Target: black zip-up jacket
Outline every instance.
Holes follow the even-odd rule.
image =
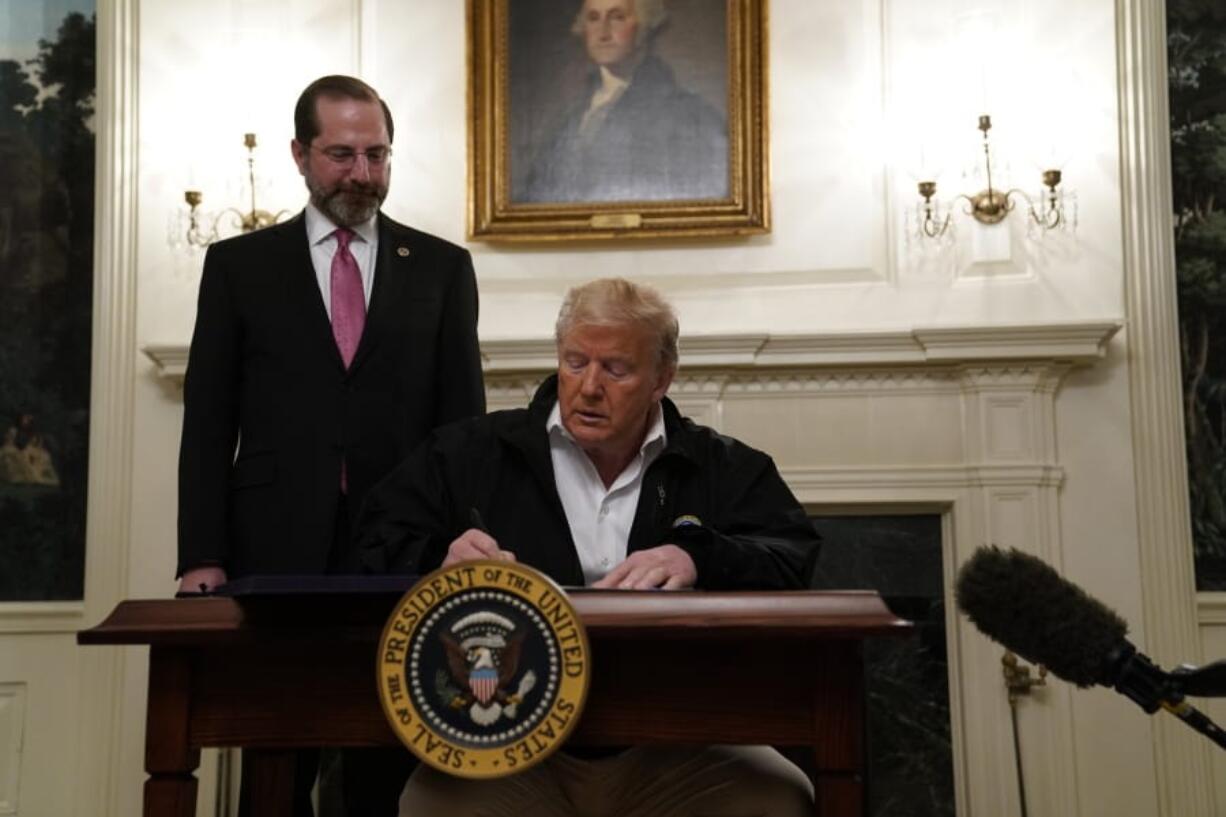
[[[556,375],[541,385],[528,408],[497,412],[438,428],[419,449],[369,493],[358,523],[357,542],[364,569],[369,572],[424,573],[439,567],[451,542],[479,519],[502,548],[566,586],[582,586],[585,579],[555,483],[546,424],[557,398]],[[627,549],[628,553],[670,543],[685,549],[697,566],[697,588],[712,590],[795,589],[806,587],[819,551],[820,538],[768,455],[681,416],[672,401],[662,400],[667,444],[645,473]]]

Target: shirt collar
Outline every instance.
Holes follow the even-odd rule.
[[[573,437],[565,428],[561,421],[560,410],[560,403],[555,400],[551,411],[546,420],[546,428],[547,434],[551,437],[558,435],[569,440],[573,441]]]
[[[615,74],[604,66],[600,66],[601,87],[604,94],[610,96],[615,93],[619,93],[628,86],[629,80],[623,78]]]
[[[309,244],[313,246],[332,236],[338,226],[325,215],[312,203],[308,202],[305,209],[305,220]],[[366,221],[351,228],[357,237],[368,244],[373,243],[377,235],[377,214]]]
[[[652,418],[640,448],[640,453],[646,455],[650,452],[663,448],[667,440],[662,406],[657,402],[653,410]],[[546,421],[546,430],[549,437],[559,436],[575,444],[574,438],[561,421],[560,404],[555,399],[553,407]]]

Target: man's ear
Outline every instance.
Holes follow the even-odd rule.
[[[297,139],[291,139],[291,152],[294,160],[299,170],[300,174],[305,175],[306,171],[306,163],[309,157],[309,146],[303,146]]]
[[[657,375],[657,381],[653,389],[652,396],[654,401],[658,401],[664,397],[672,383],[676,372],[676,365],[662,366]]]

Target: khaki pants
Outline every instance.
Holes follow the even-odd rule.
[[[464,780],[421,765],[410,778],[400,801],[400,817],[638,817],[811,817],[815,812],[812,786],[805,773],[773,749],[760,746],[725,746],[691,747],[639,746],[609,758],[585,761],[560,751],[538,765],[520,774],[493,780]]]

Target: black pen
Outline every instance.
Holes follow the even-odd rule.
[[[214,591],[210,589],[206,583],[200,583],[197,590],[181,590],[176,592],[175,598],[197,598],[215,595]]]
[[[489,533],[477,508],[475,506],[470,508],[470,525],[472,528],[487,534]]]

